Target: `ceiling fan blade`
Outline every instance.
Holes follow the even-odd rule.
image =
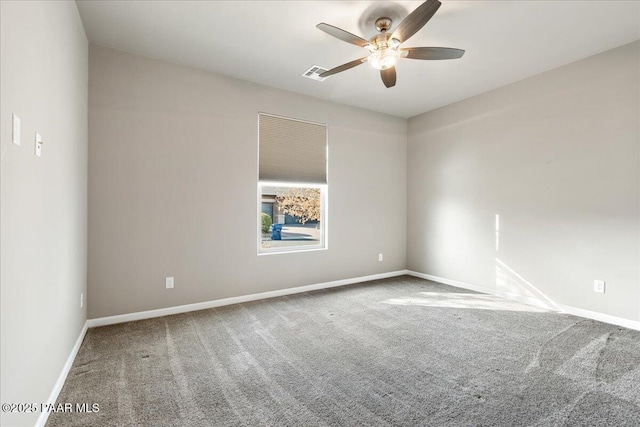
[[[386,87],[389,88],[395,86],[396,82],[396,71],[395,67],[392,67],[385,70],[381,70],[381,77]]]
[[[321,77],[327,77],[338,73],[352,68],[361,64],[367,61],[367,57],[364,57],[341,65],[339,66],[324,72],[319,75]]]
[[[406,41],[424,26],[433,16],[441,5],[440,1],[436,0],[427,0],[407,16],[399,25],[393,33],[392,37],[402,42]]]
[[[351,33],[334,26],[324,23],[319,23],[316,27],[321,30],[328,34],[341,40],[355,45],[360,47],[364,47],[370,44],[370,42],[362,38]]]
[[[465,51],[461,49],[438,47],[419,47],[415,48],[410,48],[400,49],[402,56],[410,59],[429,60],[436,60],[457,59],[462,57]]]

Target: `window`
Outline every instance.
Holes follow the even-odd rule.
[[[258,253],[275,253],[326,248],[327,151],[327,132],[326,125],[291,119],[260,113],[259,118],[258,239]]]

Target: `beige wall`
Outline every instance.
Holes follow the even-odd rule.
[[[346,106],[92,45],[90,49],[89,115],[89,318],[93,318],[179,305],[404,269],[406,257],[406,120]],[[328,251],[257,256],[257,124],[259,111],[329,124]],[[165,276],[175,276],[175,289],[165,290]],[[377,262],[379,252],[384,253],[384,262]]]
[[[536,297],[543,293],[558,303],[640,321],[640,155],[639,108],[640,42],[635,42],[525,80],[410,119],[408,131],[408,225],[407,264],[409,269],[441,277]],[[499,214],[501,223],[499,252],[495,250],[494,214]],[[605,295],[593,292],[593,279],[606,280],[607,287]]]
[[[0,6],[0,41],[1,45],[0,94],[1,186],[1,403],[43,403],[48,398],[86,319],[86,308],[80,308],[80,293],[86,293],[87,185],[87,118],[88,44],[75,2],[1,1]],[[0,424],[8,426],[33,425],[39,414],[16,414],[2,412]],[[11,142],[13,112],[21,118],[22,144],[18,147]],[[41,159],[34,156],[34,135],[37,130],[45,140]]]

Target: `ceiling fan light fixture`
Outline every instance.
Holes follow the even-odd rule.
[[[391,48],[382,48],[384,49],[379,49],[373,52],[367,59],[371,66],[379,70],[385,70],[391,68],[395,66],[400,56],[400,52],[398,50]]]

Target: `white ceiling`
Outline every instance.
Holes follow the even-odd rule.
[[[394,88],[388,89],[382,84],[378,71],[365,64],[319,82],[303,78],[301,74],[314,64],[330,68],[366,55],[367,51],[334,38],[315,28],[316,23],[325,22],[368,38],[376,33],[373,22],[377,16],[391,15],[395,25],[422,2],[344,1],[77,1],[89,40],[96,43],[283,89],[402,117],[410,117],[560,66],[640,38],[640,1],[462,1],[442,0],[442,6],[429,23],[403,46],[440,46],[466,49],[463,59],[444,61],[422,61],[401,59],[397,67],[398,82]]]

